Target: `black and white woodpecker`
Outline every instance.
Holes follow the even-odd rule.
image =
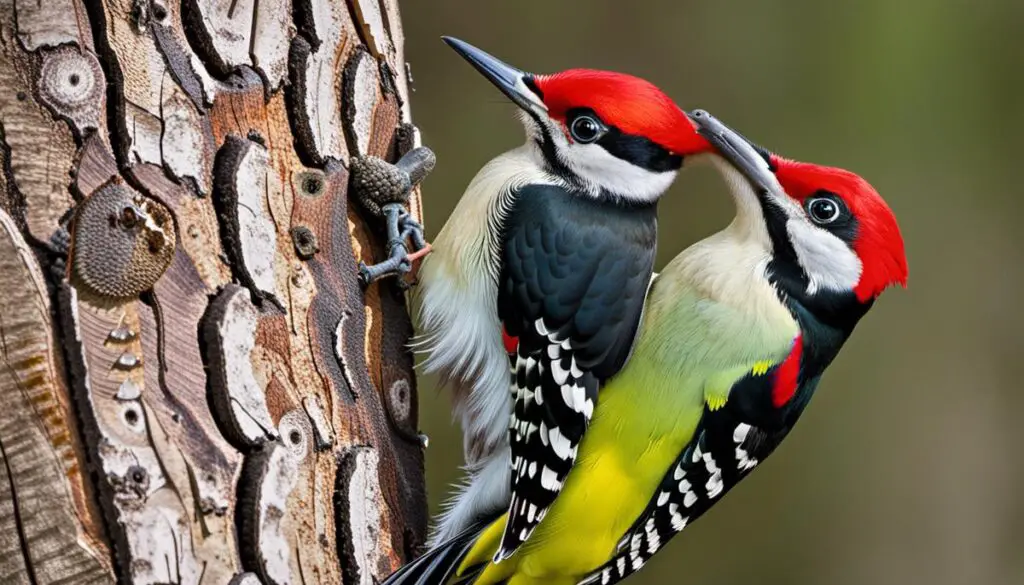
[[[493,159],[478,172],[434,242],[434,253],[425,260],[420,272],[418,349],[428,354],[424,369],[441,373],[454,390],[454,411],[462,426],[468,478],[442,516],[432,536],[433,543],[447,540],[477,519],[507,508],[509,516],[496,560],[507,558],[529,537],[561,489],[591,417],[600,385],[620,370],[630,354],[651,280],[655,255],[657,202],[674,180],[686,157],[712,149],[680,107],[650,82],[620,73],[579,68],[545,76],[523,72],[458,39],[443,39],[520,108],[527,143]]]

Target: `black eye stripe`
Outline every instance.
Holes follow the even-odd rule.
[[[617,128],[611,127],[607,133],[596,142],[614,156],[640,167],[653,172],[664,172],[678,170],[683,164],[683,156],[672,154],[666,149],[644,137],[621,133]]]
[[[574,121],[583,116],[591,117],[605,126],[605,132],[593,143],[601,146],[611,155],[637,166],[653,172],[664,172],[678,170],[682,165],[683,157],[671,153],[664,147],[642,136],[623,133],[616,127],[602,120],[589,108],[572,109],[566,113],[566,123],[571,128]]]

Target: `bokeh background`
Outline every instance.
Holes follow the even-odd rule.
[[[524,69],[542,73],[578,66],[627,71],[653,80],[687,108],[703,107],[767,147],[794,158],[847,167],[865,176],[889,201],[900,221],[909,257],[910,287],[889,291],[864,320],[827,375],[813,403],[783,447],[719,505],[681,535],[631,582],[655,584],[1024,585],[1024,358],[1022,354],[1024,251],[1021,139],[1024,134],[1024,3],[1019,0],[865,0],[850,2],[732,0],[721,2],[669,0],[521,0],[515,1],[421,0],[402,3],[407,51],[415,81],[413,116],[440,160],[423,191],[428,232],[437,233],[475,171],[494,156],[523,142],[522,130],[501,95],[438,39],[442,33],[461,37]],[[687,245],[725,226],[732,214],[731,202],[711,168],[687,170],[662,204],[659,267]],[[432,438],[427,454],[428,487],[433,512],[458,474],[461,441],[450,419],[448,398],[430,377],[420,382],[420,426]]]

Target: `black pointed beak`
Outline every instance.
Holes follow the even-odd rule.
[[[535,113],[546,112],[547,108],[536,93],[529,86],[527,82],[534,76],[509,65],[476,47],[453,37],[443,36],[442,40],[466,60],[517,105],[528,112]]]
[[[769,164],[757,149],[754,144],[704,110],[695,110],[688,115],[696,125],[699,133],[703,136],[716,148],[720,155],[724,158],[745,176],[759,191],[770,192],[776,190],[777,180]]]

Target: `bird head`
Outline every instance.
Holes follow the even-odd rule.
[[[734,175],[730,185],[741,209],[746,205],[748,217],[756,217],[755,224],[770,246],[769,277],[787,294],[819,314],[839,313],[851,303],[867,308],[887,287],[895,284],[906,285],[908,271],[903,240],[893,212],[875,189],[863,178],[847,170],[785,159],[754,144],[703,110],[697,110],[691,115],[700,131],[728,164]]]
[[[682,110],[663,92],[650,82],[627,74],[587,69],[573,69],[554,74],[540,75],[524,72],[461,40],[443,36],[444,41],[471,64],[523,111],[522,119],[542,164],[553,174],[591,194],[642,202],[654,201],[669,187],[686,156],[710,151],[711,147]]]

